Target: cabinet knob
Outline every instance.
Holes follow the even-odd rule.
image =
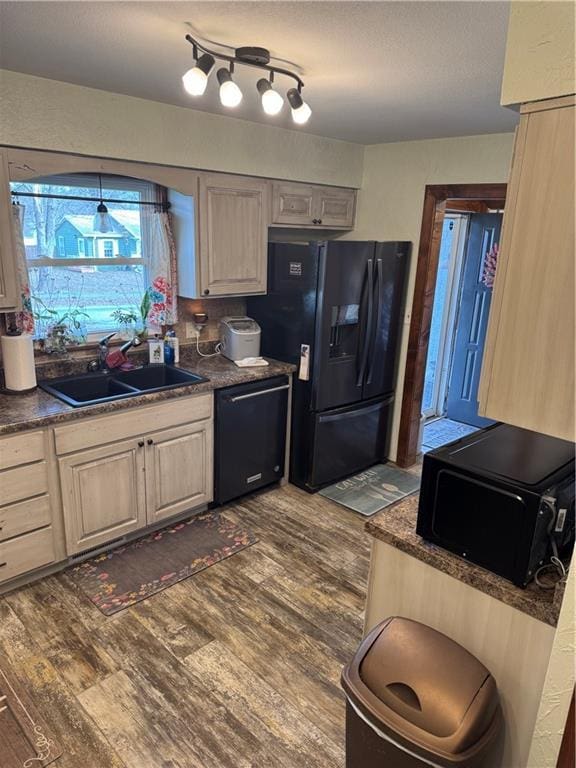
[[[312,221],[313,224],[317,224],[318,222],[318,221],[315,217]]]
[[[144,441],[138,441],[138,447],[142,448],[143,446],[144,448]]]
[[[154,441],[152,441],[154,440],[150,438],[147,440],[147,444],[150,445],[152,445]]]
[[[203,292],[203,295],[209,295],[210,292],[209,289],[205,289]]]
[[[322,224],[322,219],[318,219],[317,222],[318,224]]]

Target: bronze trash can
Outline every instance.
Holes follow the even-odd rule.
[[[488,670],[464,648],[444,635],[423,624],[405,618],[393,617],[382,622],[367,635],[352,660],[342,671],[342,685],[346,694],[346,768],[412,768],[419,766],[474,768],[496,768],[499,764],[503,720],[495,681]]]

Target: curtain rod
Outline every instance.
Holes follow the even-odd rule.
[[[171,206],[169,201],[164,202],[158,201],[136,201],[116,199],[104,198],[104,199],[80,196],[63,195],[43,193],[11,191],[11,195],[15,197],[23,197],[42,198],[63,200],[82,201],[89,201],[97,203],[110,203],[134,205],[154,206],[165,212],[169,210]]]

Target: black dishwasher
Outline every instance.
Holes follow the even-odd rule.
[[[215,431],[215,484],[214,501],[221,504],[280,480],[284,476],[289,380],[286,375],[216,390]]]

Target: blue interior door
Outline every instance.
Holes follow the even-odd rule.
[[[447,416],[453,420],[480,427],[487,426],[495,422],[478,416],[478,389],[492,290],[483,280],[486,257],[494,245],[499,243],[502,223],[502,214],[492,213],[488,214],[472,214],[470,218],[465,258],[462,279],[451,372],[449,380],[447,400]]]

